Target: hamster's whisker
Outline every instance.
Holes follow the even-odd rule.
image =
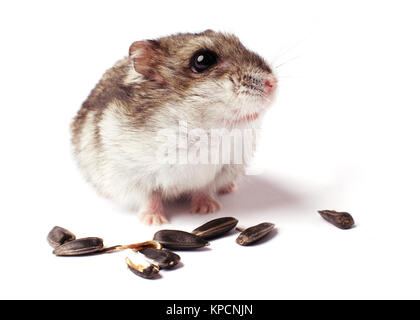
[[[285,66],[289,64],[291,64],[289,63],[299,58],[299,56],[295,56],[291,58],[282,62],[281,63],[274,66],[275,69],[277,69]]]
[[[299,40],[301,41],[297,41],[289,46],[283,49],[281,49],[279,50],[281,51],[276,54],[276,58],[283,56],[287,53],[295,49],[300,46],[303,42],[303,40]]]

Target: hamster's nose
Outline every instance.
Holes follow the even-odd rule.
[[[275,76],[271,75],[270,75],[266,77],[264,84],[264,90],[267,95],[270,96],[275,92],[277,85],[277,80]]]

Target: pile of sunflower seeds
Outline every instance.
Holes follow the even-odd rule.
[[[155,278],[161,269],[169,269],[175,267],[181,260],[180,256],[170,250],[191,250],[201,248],[209,245],[208,240],[214,239],[223,236],[236,227],[238,220],[232,217],[224,217],[212,220],[189,232],[177,230],[160,230],[154,234],[153,240],[144,242],[125,245],[117,245],[109,247],[104,246],[103,239],[96,237],[90,237],[77,239],[75,235],[68,230],[57,226],[50,231],[47,237],[48,242],[54,249],[53,253],[57,256],[82,256],[98,254],[111,253],[129,249],[137,253],[141,253],[150,264],[147,267],[140,264],[135,264],[127,257],[125,261],[129,270],[142,278],[151,279]],[[272,223],[265,222],[245,229],[235,228],[241,232],[235,241],[240,245],[245,246],[253,244],[268,235],[276,226]],[[351,215],[346,212],[339,212],[332,210],[320,210],[319,213],[324,219],[340,229],[349,229],[353,227],[354,221]]]
[[[238,220],[232,217],[223,217],[208,222],[195,229],[191,233],[178,230],[160,230],[154,234],[153,240],[139,243],[124,245],[117,245],[109,247],[105,247],[102,239],[98,237],[77,238],[73,233],[66,229],[56,226],[49,233],[47,237],[48,242],[54,249],[53,253],[57,256],[82,256],[109,253],[130,249],[135,252],[141,253],[151,265],[145,266],[133,263],[127,256],[125,261],[129,270],[141,277],[148,279],[155,278],[161,269],[169,269],[174,267],[180,262],[180,256],[172,251],[183,250],[191,250],[201,248],[209,245],[208,240],[217,238],[224,235],[236,227]],[[245,229],[236,228],[241,232],[235,241],[239,244],[245,246],[255,243],[264,237],[274,229],[274,224],[265,222]]]

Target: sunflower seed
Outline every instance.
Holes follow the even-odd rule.
[[[93,237],[84,238],[78,239],[65,243],[54,250],[53,253],[58,256],[75,256],[86,255],[96,253],[101,253],[104,249],[103,241],[101,238]]]
[[[56,248],[65,243],[76,239],[75,235],[66,229],[63,228],[58,226],[55,226],[49,233],[47,237],[47,239],[49,243],[52,247]]]
[[[140,264],[136,265],[127,257],[125,261],[130,271],[131,271],[138,276],[148,279],[154,278],[159,271],[159,267],[153,264],[148,266],[147,267]]]
[[[168,250],[160,250],[152,248],[147,248],[145,249],[140,251],[150,263],[159,266],[160,269],[171,268],[177,265],[180,260],[180,256],[173,252]]]
[[[250,227],[242,231],[236,240],[237,243],[244,246],[251,244],[259,240],[265,236],[270,232],[272,231],[275,225],[271,223],[262,223],[255,226],[251,227]]]
[[[209,243],[200,237],[191,233],[175,230],[162,230],[155,233],[153,240],[157,241],[162,244],[163,247],[176,250],[194,249],[203,247],[209,245]]]
[[[192,233],[204,239],[212,239],[224,234],[228,232],[236,226],[238,222],[238,220],[232,217],[224,217],[222,218],[215,219],[206,223],[192,231]]]
[[[354,220],[350,214],[346,212],[339,212],[332,210],[319,210],[318,212],[324,219],[340,229],[350,229],[354,224]]]

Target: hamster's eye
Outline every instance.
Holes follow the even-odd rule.
[[[212,51],[208,50],[200,50],[193,55],[190,62],[191,70],[195,73],[200,73],[205,71],[217,63],[218,57],[216,53]]]

